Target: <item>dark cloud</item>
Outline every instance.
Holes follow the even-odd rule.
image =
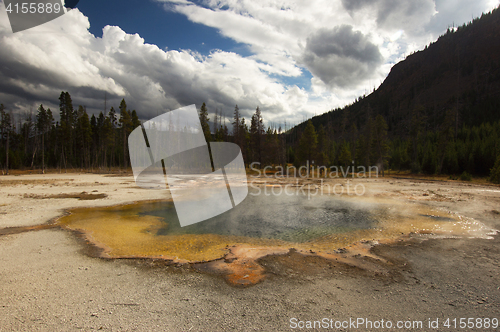
[[[312,73],[319,78],[326,84],[337,87],[347,87],[354,86],[372,76],[377,67],[382,64],[383,58],[377,46],[370,42],[368,38],[359,31],[354,31],[352,26],[347,25],[343,25],[330,30],[322,29],[308,37],[306,47],[303,58],[303,62]]]
[[[469,21],[474,17],[479,17],[484,12],[491,10],[490,5],[490,1],[486,0],[478,0],[474,1],[466,0],[435,0],[437,14],[432,17],[426,28],[427,31],[434,33],[434,35],[441,34],[450,26],[454,25],[458,26]],[[460,7],[460,11],[456,9]]]
[[[16,113],[32,110],[36,110],[39,105],[43,104],[47,107],[51,107],[57,117],[58,110],[54,107],[58,104],[58,98],[61,91],[70,90],[75,106],[80,105],[88,106],[90,110],[104,110],[101,106],[104,102],[105,91],[88,86],[78,86],[68,83],[67,79],[55,72],[50,70],[46,70],[25,62],[15,61],[12,55],[7,52],[7,48],[3,48],[3,50],[0,54],[0,80],[1,102],[10,110]],[[107,97],[110,102],[118,102],[121,100],[118,95],[108,92]]]
[[[142,119],[148,119],[169,110],[192,104],[199,108],[203,102],[208,104],[210,113],[216,108],[231,118],[236,102],[245,117],[249,117],[257,105],[267,109],[273,107],[272,112],[281,113],[286,105],[283,95],[284,89],[261,71],[258,63],[233,53],[215,52],[205,57],[190,51],[164,51],[153,45],[145,44],[143,39],[136,35],[127,34],[117,27],[105,27],[102,39],[90,35],[86,29],[81,29],[73,34],[60,34],[56,39],[54,34],[11,34],[0,27],[0,100],[10,112],[19,113],[36,109],[41,103],[53,109],[57,118],[58,97],[62,91],[70,91],[75,108],[79,105],[86,106],[88,112],[95,114],[104,110],[104,99],[106,94],[108,111],[111,106],[116,108],[124,97],[130,109],[136,109]],[[68,15],[81,16],[76,10]],[[274,103],[281,97],[280,103]]]
[[[385,29],[402,29],[411,34],[415,33],[420,30],[422,26],[429,22],[435,13],[435,4],[433,0],[342,0],[343,7],[349,12],[352,17],[356,16],[358,12],[366,9],[374,13],[378,27]]]
[[[387,68],[379,70],[384,60],[378,47],[364,34],[371,33],[382,44],[378,46],[397,60],[409,45],[422,45],[432,39],[434,30],[441,33],[454,22],[460,24],[487,9],[488,0],[469,1],[463,0],[426,0],[340,0],[352,17],[342,14],[336,28],[315,30],[317,26],[333,27],[329,9],[337,7],[335,2],[321,0],[314,6],[291,6],[290,13],[259,9],[246,18],[237,10],[226,20],[231,11],[225,11],[223,15],[202,15],[203,19],[198,19],[197,5],[187,6],[183,13],[196,22],[221,29],[221,33],[242,43],[250,45],[256,54],[246,57],[232,52],[215,50],[206,57],[189,50],[163,50],[148,44],[138,35],[127,34],[118,27],[106,26],[100,39],[88,33],[89,21],[78,9],[31,31],[11,34],[5,10],[0,6],[0,37],[0,101],[13,111],[21,112],[38,107],[40,103],[57,110],[58,98],[62,90],[70,92],[75,106],[84,104],[92,114],[104,110],[104,96],[106,92],[108,109],[119,104],[124,97],[130,109],[136,109],[142,119],[148,119],[165,111],[192,104],[199,106],[205,101],[211,113],[217,108],[231,118],[236,103],[247,120],[259,105],[265,112],[266,120],[273,121],[284,119],[300,122],[314,111],[345,103],[363,87],[368,79],[379,79]],[[296,64],[306,67],[310,72],[300,78],[309,81],[313,75],[312,89],[299,89],[296,85],[300,69]],[[362,22],[359,27],[364,33],[341,23]],[[325,15],[319,15],[313,8],[322,8]],[[291,75],[289,84],[281,75]]]
[[[376,1],[368,0],[342,0],[342,4],[347,11],[352,14],[356,12],[358,10],[367,6],[371,5],[371,4]]]
[[[362,19],[368,15],[373,17],[376,21],[378,28],[388,30],[404,30],[405,34],[415,39],[426,36],[432,40],[445,32],[448,27],[453,25],[458,26],[468,22],[474,17],[478,17],[484,12],[491,10],[491,1],[487,0],[478,0],[474,1],[466,0],[341,0],[344,7],[352,17]]]

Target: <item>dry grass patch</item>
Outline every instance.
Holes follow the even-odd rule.
[[[91,200],[102,199],[108,197],[107,194],[102,193],[98,194],[87,193],[86,191],[79,193],[54,194],[50,195],[25,194],[24,194],[23,198],[42,199],[63,199],[70,198],[82,200]]]

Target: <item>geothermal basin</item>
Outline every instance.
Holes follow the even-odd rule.
[[[344,249],[357,243],[375,244],[381,242],[393,241],[411,235],[423,237],[489,237],[491,230],[474,220],[416,203],[394,199],[368,198],[357,196],[341,196],[330,193],[311,196],[308,192],[296,191],[291,195],[282,190],[266,191],[266,185],[251,188],[246,199],[233,209],[219,216],[185,227],[180,227],[172,200],[151,201],[111,207],[73,209],[70,214],[59,219],[58,224],[65,228],[83,233],[89,241],[102,250],[101,257],[114,258],[151,258],[183,263],[194,263],[215,261],[227,257],[232,248],[240,246],[263,251],[256,258],[269,254],[283,254],[292,248],[300,252],[330,254],[334,255]]]

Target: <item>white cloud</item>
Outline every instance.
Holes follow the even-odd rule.
[[[7,32],[5,25],[0,32],[0,53],[1,57],[0,84],[9,89],[3,89],[2,101],[12,107],[35,108],[40,103],[47,103],[54,108],[58,106],[49,103],[56,101],[61,90],[70,91],[76,105],[83,103],[91,110],[102,110],[105,90],[108,94],[108,105],[117,106],[121,98],[125,98],[131,108],[136,108],[145,119],[167,110],[194,103],[199,106],[206,101],[212,111],[217,107],[230,117],[236,103],[247,118],[257,105],[267,112],[267,119],[272,121],[275,117],[294,116],[290,103],[290,91],[298,91],[296,87],[287,87],[268,76],[268,72],[276,71],[273,67],[251,58],[245,58],[235,53],[216,51],[206,57],[192,51],[165,51],[147,43],[138,35],[127,34],[118,27],[105,26],[102,38],[97,38],[88,32],[89,23],[87,18],[76,9],[57,19],[42,26],[14,34]],[[293,106],[300,110],[305,106],[307,99],[299,98],[304,104]]]
[[[297,123],[308,117],[351,102],[358,96],[370,91],[381,83],[395,62],[434,39],[457,17],[456,24],[492,7],[492,0],[480,0],[473,3],[460,0],[460,7],[455,0],[318,0],[302,1],[268,0],[208,0],[196,3],[186,0],[156,0],[164,3],[165,9],[185,15],[191,21],[218,29],[222,35],[247,45],[252,55],[244,57],[235,53],[215,50],[208,57],[191,50],[161,50],[157,46],[148,44],[138,35],[128,34],[118,27],[105,26],[102,39],[89,34],[89,21],[78,9],[39,27],[13,34],[8,25],[4,6],[0,6],[0,101],[14,109],[23,110],[43,102],[56,109],[54,103],[62,90],[71,92],[75,105],[84,104],[89,110],[100,111],[104,107],[104,90],[108,96],[108,105],[117,106],[122,98],[145,119],[167,110],[195,103],[198,107],[205,101],[213,112],[216,107],[230,117],[236,103],[247,118],[260,105],[266,121]],[[302,76],[308,70],[312,75],[310,90],[284,82]]]
[[[321,0],[302,1],[268,0],[212,0],[184,2],[180,4],[169,0],[156,0],[167,4],[166,9],[181,13],[192,21],[218,29],[222,35],[249,46],[254,58],[269,65],[265,70],[285,76],[300,76],[300,70],[309,70],[315,77],[329,82],[331,93],[339,93],[339,86],[347,85],[351,92],[359,92],[367,87],[367,83],[382,80],[388,73],[386,64],[392,64],[437,38],[446,28],[446,23],[453,16],[457,17],[456,21],[466,22],[471,14],[479,15],[483,11],[490,10],[498,0],[461,1],[459,6],[455,0]],[[307,40],[321,31],[338,29],[341,25],[349,25],[366,37],[366,41],[374,44],[383,56],[383,60],[369,66],[362,62],[360,69],[355,58],[334,56],[305,60]],[[317,84],[318,80],[313,80],[312,85]]]
[[[222,35],[247,45],[253,54],[251,58],[262,63],[261,69],[269,73],[292,77],[299,76],[306,70],[313,74],[310,94],[317,98],[320,90],[323,102],[337,101],[322,110],[316,110],[309,104],[303,108],[311,113],[325,111],[331,108],[344,105],[353,100],[341,96],[357,96],[374,87],[372,82],[380,82],[388,73],[386,62],[391,64],[413,50],[413,45],[424,45],[428,41],[428,37],[420,39],[414,36],[423,32],[436,12],[433,0],[404,1],[388,0],[369,1],[365,0],[313,0],[309,1],[249,0],[209,0],[198,2],[191,1],[180,4],[167,0],[156,0],[166,4],[165,9],[184,14],[191,21],[218,29]],[[348,48],[349,44],[357,44],[359,48],[358,57],[354,54],[331,54],[320,56],[311,50],[313,42],[318,38],[317,47],[321,42],[319,34],[325,31],[338,31],[343,26],[351,26],[355,32],[346,34],[342,45]],[[331,38],[323,40],[327,49],[335,41]],[[369,60],[359,58],[368,51]],[[407,41],[411,38],[418,40],[412,44]],[[321,85],[320,80],[327,85]]]
[[[322,29],[308,37],[306,47],[303,58],[303,61],[312,73],[328,85],[335,87],[348,88],[373,76],[377,68],[382,62],[382,56],[377,46],[372,43],[360,31],[354,31],[352,26],[347,25],[343,25],[330,30]]]

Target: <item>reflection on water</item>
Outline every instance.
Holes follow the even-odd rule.
[[[302,243],[325,235],[337,233],[344,233],[356,230],[372,228],[377,222],[370,212],[377,208],[376,204],[357,205],[353,202],[348,202],[334,199],[330,196],[324,196],[318,197],[313,200],[305,200],[304,197],[295,195],[291,196],[282,195],[278,196],[261,194],[257,196],[249,195],[242,203],[226,213],[196,224],[184,227],[180,226],[172,203],[166,204],[159,209],[150,210],[140,213],[144,216],[150,215],[160,217],[164,224],[158,231],[157,235],[206,234],[215,234],[227,236],[240,236],[270,239],[278,239],[293,242]]]
[[[453,221],[453,219],[448,217],[438,216],[434,215],[430,215],[420,214],[420,216],[430,218],[434,220],[441,221]]]
[[[253,246],[270,246],[329,252],[345,247],[357,241],[374,241],[398,238],[409,233],[434,234],[449,236],[484,236],[488,231],[482,224],[423,206],[403,201],[374,199],[363,199],[359,197],[343,199],[328,195],[314,197],[310,200],[300,195],[267,196],[262,194],[258,196],[250,195],[236,208],[216,217],[196,224],[181,228],[172,202],[146,202],[114,207],[73,210],[71,215],[63,217],[59,220],[59,224],[67,228],[84,232],[92,242],[105,249],[106,255],[110,257],[158,257],[176,259],[182,261],[204,261],[222,258],[227,251],[226,247],[236,244],[247,244]]]

